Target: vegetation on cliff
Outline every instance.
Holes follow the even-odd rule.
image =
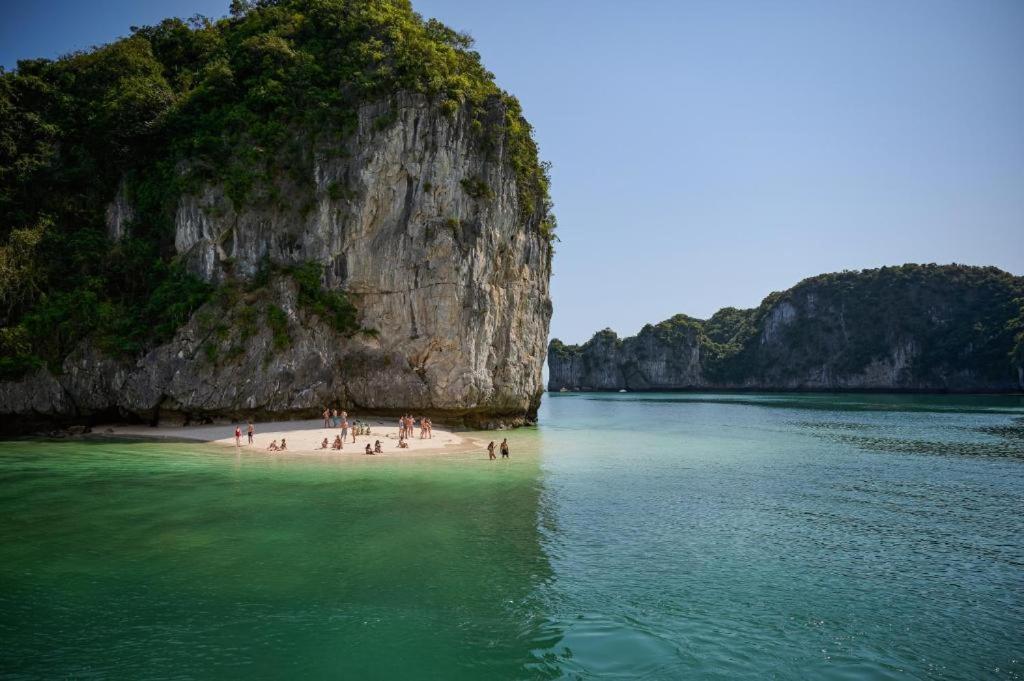
[[[925,384],[969,370],[979,381],[1015,381],[1016,367],[1024,365],[1024,279],[992,267],[910,265],[826,274],[806,279],[787,291],[770,294],[756,309],[723,308],[706,321],[680,314],[641,331],[641,336],[652,333],[667,346],[688,347],[695,342],[701,358],[703,375],[709,385],[771,384],[804,377],[815,368],[825,366],[838,375],[856,375],[874,361],[887,359],[896,347],[913,345],[913,356],[908,368],[910,382]],[[603,344],[598,336],[579,347],[552,340],[552,357],[558,359],[586,356],[587,350]],[[791,309],[792,323],[782,321]],[[770,334],[777,334],[775,342],[765,342]]]
[[[446,114],[468,111],[482,151],[511,166],[516,174],[522,224],[552,238],[548,175],[517,101],[497,87],[466,36],[416,14],[407,0],[234,0],[230,18],[168,19],[155,26],[133,28],[129,38],[57,60],[23,60],[13,72],[0,74],[0,350],[0,378],[11,378],[43,364],[58,370],[61,361],[83,338],[90,337],[107,353],[131,356],[171,336],[210,296],[213,288],[187,273],[175,260],[173,216],[177,198],[207,183],[221,184],[236,207],[281,201],[278,178],[286,177],[296,186],[311,183],[309,148],[343,139],[354,131],[359,106],[402,92],[427,93]],[[304,301],[339,328],[349,329],[352,311],[346,301],[311,291],[310,270],[296,272]],[[107,237],[105,210],[120,189],[134,209],[127,235],[114,242]]]

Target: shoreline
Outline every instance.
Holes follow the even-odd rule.
[[[1024,389],[980,391],[974,390],[898,388],[772,388],[750,387],[665,387],[643,388],[610,388],[561,387],[557,388],[546,388],[544,392],[548,395],[568,394],[661,393],[703,393],[742,394],[757,393],[769,395],[778,394],[864,395],[944,395],[961,397],[966,396],[1001,396],[1024,397]]]
[[[86,434],[92,438],[135,438],[153,441],[196,442],[228,449],[264,453],[268,455],[365,455],[365,446],[380,441],[384,455],[398,455],[453,453],[473,451],[483,446],[479,441],[448,429],[434,427],[432,438],[420,439],[418,426],[414,431],[413,437],[407,439],[408,448],[399,448],[398,426],[379,419],[360,420],[360,424],[370,426],[370,435],[357,435],[354,444],[350,432],[342,450],[331,449],[330,445],[340,433],[340,427],[324,428],[322,419],[310,420],[257,422],[253,445],[247,443],[246,422],[187,426],[147,426],[133,425],[111,426]],[[280,444],[282,439],[287,439],[288,447],[286,451],[273,451],[266,449],[273,440]],[[242,429],[241,444],[236,446],[234,432],[236,425]],[[323,438],[328,439],[329,447],[325,450],[320,448]]]

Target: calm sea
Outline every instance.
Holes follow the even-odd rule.
[[[1024,676],[1024,398],[1007,397],[661,394],[559,394],[545,396],[539,427],[511,433],[512,460],[489,462],[483,452],[408,459],[315,457],[282,459],[185,444],[11,441],[0,443],[0,678],[353,679],[707,678],[714,679],[1016,679]]]

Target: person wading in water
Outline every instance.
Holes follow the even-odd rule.
[[[509,458],[509,447],[507,442],[507,438],[502,441],[500,446],[501,458]]]

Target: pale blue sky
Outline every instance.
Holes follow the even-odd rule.
[[[416,9],[475,36],[484,60],[501,85],[518,96],[535,128],[543,157],[553,162],[553,189],[561,239],[554,262],[552,336],[577,343],[607,325],[626,335],[680,311],[703,318],[724,305],[753,306],[765,295],[816,273],[907,262],[990,264],[1024,275],[1024,3],[1017,0],[783,1],[685,1],[418,0]],[[85,3],[56,0],[46,3],[6,3],[0,31],[0,63],[10,68],[18,58],[56,55],[123,36],[131,24],[152,23],[167,15],[224,15],[227,0],[114,0]]]

